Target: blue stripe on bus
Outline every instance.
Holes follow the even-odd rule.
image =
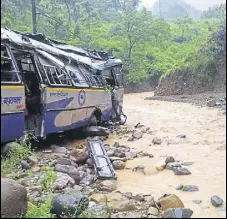
[[[22,136],[24,131],[24,113],[19,113],[17,114],[11,114],[1,115],[1,142],[5,142],[12,141]]]

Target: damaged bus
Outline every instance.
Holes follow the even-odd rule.
[[[38,35],[31,35],[20,33],[7,29],[1,28],[1,135],[1,143],[15,140],[28,133],[40,138],[44,139],[50,134],[57,133],[97,124],[100,122],[113,120],[120,121],[122,118],[122,112],[123,96],[124,90],[122,64],[121,60],[112,58],[103,59],[102,57],[77,48],[45,39],[44,37],[40,39]]]

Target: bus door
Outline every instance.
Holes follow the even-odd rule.
[[[20,77],[19,72],[14,59],[11,52],[7,46],[1,44],[1,142],[7,142],[12,141],[22,136],[24,132],[25,108],[25,90]]]

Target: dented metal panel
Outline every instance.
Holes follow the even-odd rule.
[[[89,149],[89,153],[92,160],[94,164],[94,168],[98,178],[101,179],[117,179],[117,177],[115,171],[109,158],[107,154],[102,141],[94,139],[95,138],[89,138],[88,137],[87,142]]]

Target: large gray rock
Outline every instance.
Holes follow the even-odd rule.
[[[97,218],[110,218],[110,211],[108,206],[106,205],[108,204],[100,203],[90,202],[89,205],[90,206],[86,209],[86,213],[88,217]]]
[[[126,167],[126,163],[120,160],[115,160],[115,162],[114,160],[112,164],[114,169],[117,170],[121,170],[125,168]]]
[[[208,107],[212,107],[216,106],[216,99],[210,99],[208,100],[207,101],[207,105]]]
[[[52,201],[52,213],[57,215],[56,216],[59,218],[67,217],[70,218],[76,217],[82,213],[88,206],[89,205],[89,201],[87,197],[83,196],[81,192],[81,195],[76,196],[66,195],[59,195],[53,198]]]
[[[177,169],[173,169],[175,175],[189,175],[192,173],[186,168],[175,168]]]
[[[1,218],[18,218],[24,216],[27,210],[27,192],[26,188],[16,183],[16,181],[10,179],[2,178],[1,179]]]
[[[191,209],[185,208],[170,208],[166,210],[165,210],[163,218],[191,218],[192,214],[193,216],[193,211]]]
[[[73,166],[66,165],[56,164],[54,169],[56,172],[60,172],[68,174],[68,175],[74,179],[75,183],[75,184],[79,184],[80,180],[80,174],[78,170]]]
[[[78,164],[83,164],[81,165],[85,164],[87,159],[88,159],[88,155],[85,150],[81,149],[75,149],[70,152],[70,157],[74,162]]]
[[[97,188],[101,191],[104,191],[111,192],[117,189],[117,182],[114,180],[106,180],[102,181],[97,184]]]

